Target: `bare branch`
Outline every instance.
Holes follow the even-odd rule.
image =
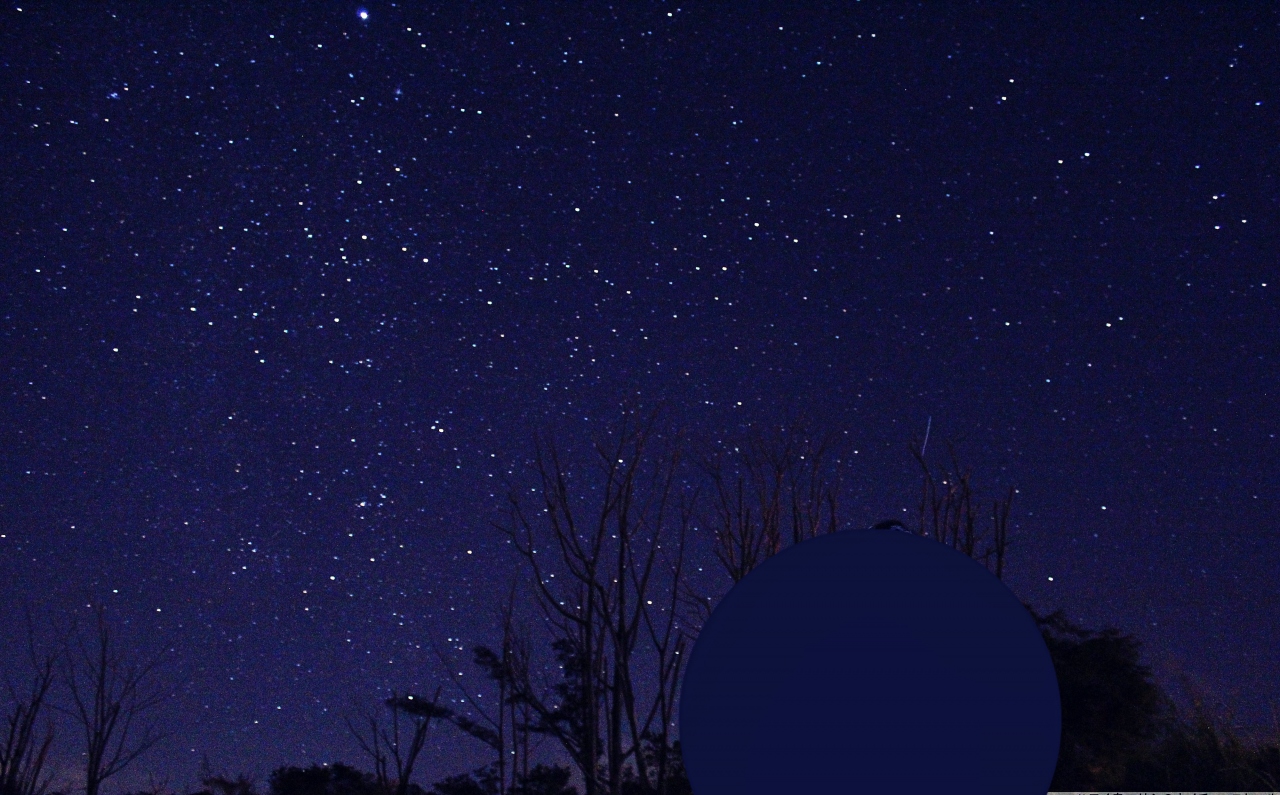
[[[34,673],[29,690],[22,695],[6,676],[6,685],[11,698],[11,708],[5,718],[3,742],[0,746],[0,792],[4,795],[43,795],[52,783],[55,774],[42,775],[55,734],[53,719],[47,720],[44,735],[40,734],[37,723],[55,674],[56,656],[51,654],[41,658],[36,654],[33,623],[28,611],[27,618],[28,642],[28,656]]]
[[[536,461],[542,508],[537,523],[550,533],[563,568],[553,574],[542,550],[534,547],[534,518],[523,511],[519,497],[510,498],[506,526],[500,528],[533,570],[536,602],[557,639],[553,643],[565,680],[553,689],[561,697],[554,706],[535,694],[526,669],[512,674],[513,700],[525,706],[534,720],[525,724],[530,732],[551,735],[564,747],[582,773],[587,795],[620,792],[623,764],[633,756],[643,772],[648,763],[641,751],[643,737],[657,715],[669,723],[672,695],[664,677],[657,705],[639,709],[634,677],[635,650],[644,626],[651,640],[659,638],[650,592],[666,526],[670,523],[680,463],[680,437],[671,438],[667,452],[656,455],[649,448],[662,440],[654,430],[656,411],[643,416],[627,410],[611,438],[593,443],[596,481],[590,510],[580,510],[576,485],[555,445],[544,439],[538,442]],[[659,658],[665,678],[673,672],[671,633],[681,595],[679,565],[670,595],[671,611]],[[683,511],[683,525],[691,523],[692,508]],[[649,547],[637,550],[642,538]]]
[[[164,653],[138,665],[128,665],[122,655],[114,649],[103,606],[96,609],[97,626],[96,642],[91,648],[86,646],[81,635],[76,633],[77,656],[70,652],[64,657],[64,680],[72,696],[75,717],[83,728],[86,744],[85,795],[97,795],[102,782],[117,774],[156,744],[161,738],[150,724],[143,726],[140,737],[132,738],[135,722],[167,698],[161,690],[148,688]]]

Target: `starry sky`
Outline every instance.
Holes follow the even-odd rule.
[[[535,433],[554,437],[589,485],[587,445],[615,425],[624,401],[665,408],[664,423],[715,443],[801,415],[839,435],[848,472],[840,519],[850,527],[913,514],[920,478],[908,446],[929,428],[931,457],[953,439],[984,501],[1016,486],[1005,583],[1023,600],[1092,628],[1132,632],[1169,693],[1183,671],[1241,726],[1267,729],[1280,705],[1277,356],[1277,13],[1263,4],[956,4],[644,5],[106,3],[77,8],[23,1],[0,10],[0,440],[0,665],[24,676],[22,613],[29,606],[42,639],[104,604],[123,645],[138,655],[162,653],[172,698],[154,715],[168,737],[110,791],[156,772],[188,786],[206,753],[217,770],[265,775],[281,764],[363,760],[341,717],[398,689],[455,697],[431,639],[473,680],[468,649],[498,642],[497,602],[522,562],[495,527],[510,490],[530,493]],[[480,743],[445,725],[432,731],[418,780],[425,785],[491,761]],[[706,538],[690,547],[705,593],[723,595],[730,583]],[[66,722],[60,763],[77,754]]]

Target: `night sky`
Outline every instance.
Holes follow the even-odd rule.
[[[498,643],[497,604],[522,561],[495,527],[510,489],[530,497],[535,433],[558,440],[590,497],[587,445],[617,423],[623,402],[665,407],[664,426],[721,443],[799,415],[841,436],[848,473],[840,520],[849,527],[914,516],[920,473],[908,447],[929,429],[931,459],[952,439],[985,501],[1016,487],[1005,583],[1023,600],[1088,627],[1134,633],[1167,692],[1183,670],[1240,726],[1266,730],[1280,704],[1278,349],[1277,13],[1263,4],[800,5],[795,8],[453,4],[59,4],[19,3],[0,11],[0,441],[0,665],[24,677],[24,608],[45,640],[101,603],[126,647],[141,656],[169,649],[163,671],[175,696],[154,714],[169,737],[108,792],[164,772],[175,786],[193,785],[202,755],[228,774],[343,760],[367,768],[341,717],[405,688],[454,699],[431,639],[474,681],[471,646]],[[425,785],[492,761],[485,746],[444,723],[433,729],[417,780]],[[705,593],[722,596],[731,584],[705,536],[692,551]],[[59,760],[73,777],[73,726],[64,720]]]

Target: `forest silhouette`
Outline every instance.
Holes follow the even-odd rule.
[[[528,506],[514,490],[496,524],[532,571],[531,592],[554,636],[549,645],[563,678],[546,694],[533,683],[532,642],[514,620],[517,581],[497,610],[503,638],[499,649],[474,645],[471,659],[498,698],[477,699],[456,677],[451,683],[480,718],[476,720],[440,703],[442,685],[431,698],[398,692],[346,722],[364,754],[368,771],[343,763],[277,768],[266,782],[216,771],[206,758],[195,795],[580,795],[573,775],[583,783],[583,795],[693,795],[672,728],[681,667],[715,601],[692,590],[685,576],[685,549],[691,532],[711,541],[731,584],[789,545],[840,529],[841,480],[849,462],[835,433],[813,434],[802,421],[716,445],[658,429],[657,414],[628,410],[609,436],[592,442],[595,480],[591,488],[562,461],[562,448],[540,436],[535,452],[536,505]],[[1062,739],[1050,791],[1157,790],[1280,791],[1280,737],[1248,744],[1212,717],[1204,697],[1186,680],[1195,707],[1185,716],[1141,662],[1141,642],[1112,628],[1090,631],[1069,622],[1060,610],[1044,616],[1023,600],[1046,642],[1057,676],[1062,706]],[[157,659],[137,660],[115,643],[105,611],[99,608],[92,633],[73,632],[56,652],[38,654],[31,640],[26,671],[5,671],[9,689],[0,745],[0,795],[100,795],[103,785],[151,750],[158,740],[153,717],[164,705],[155,679]],[[938,471],[925,459],[925,444],[912,443],[922,478],[913,531],[959,550],[1003,580],[1009,547],[1008,520],[1015,491],[982,503],[951,444],[949,464]],[[445,725],[494,752],[494,763],[422,786],[431,776],[416,764],[430,730]],[[72,792],[49,771],[49,753],[58,730],[85,737],[83,783]],[[656,694],[644,704],[635,678],[638,640],[650,640],[657,666]],[[530,736],[553,739],[570,764],[531,764]],[[675,534],[675,560],[662,559],[671,587],[656,591],[659,539]],[[561,555],[560,579],[547,577],[552,555],[534,556],[535,548]],[[132,795],[178,795],[165,784],[158,784]]]

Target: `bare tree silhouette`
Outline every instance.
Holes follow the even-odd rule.
[[[36,652],[33,626],[29,613],[27,617],[28,641],[28,656],[34,673],[29,689],[21,693],[6,675],[6,684],[11,700],[11,707],[5,718],[3,742],[0,746],[0,795],[43,795],[52,783],[53,773],[41,778],[55,734],[52,718],[47,719],[43,736],[38,725],[39,718],[55,676],[56,655],[50,654],[40,657]]]
[[[533,570],[536,600],[557,639],[551,644],[564,673],[564,681],[555,688],[560,703],[550,704],[540,696],[529,675],[527,658],[503,671],[510,679],[513,700],[529,707],[534,719],[523,726],[529,731],[550,736],[558,741],[581,772],[587,795],[619,794],[624,762],[633,758],[640,769],[640,780],[649,784],[648,762],[640,752],[643,735],[651,730],[662,748],[652,786],[664,793],[670,764],[665,754],[686,638],[677,623],[685,539],[692,520],[695,495],[683,501],[675,499],[674,489],[681,462],[680,439],[670,440],[665,450],[651,456],[655,413],[640,421],[635,411],[626,411],[614,439],[594,445],[602,481],[592,508],[580,515],[578,495],[571,492],[569,472],[551,441],[538,442],[536,458],[543,507],[538,523],[546,526],[567,572],[562,593],[552,591],[557,579],[534,542],[534,521],[515,495],[510,498],[507,524],[498,526]],[[662,531],[674,522],[680,530],[670,598],[655,620],[648,591]],[[634,684],[633,661],[642,621],[656,647],[660,690],[642,721]],[[648,531],[648,553],[641,562],[634,549],[637,538]],[[608,538],[618,541],[613,552],[604,551]]]
[[[390,729],[382,725],[375,714],[367,712],[362,716],[368,725],[368,733],[356,727],[348,717],[346,722],[348,729],[373,762],[375,781],[382,792],[397,795],[408,795],[414,766],[423,747],[432,717],[446,717],[449,711],[437,705],[442,687],[438,688],[434,697],[429,703],[410,695],[400,696],[394,693],[384,703],[391,710]],[[411,735],[402,738],[400,717],[402,713],[408,716],[413,726]]]
[[[834,433],[812,434],[800,420],[770,435],[756,430],[740,444],[705,449],[699,462],[712,484],[712,515],[701,523],[714,529],[717,556],[735,584],[764,560],[781,551],[785,539],[794,544],[822,533],[837,530],[837,502],[841,463]]]
[[[131,664],[113,645],[103,606],[96,609],[96,631],[93,645],[86,645],[81,634],[75,631],[76,649],[68,651],[64,658],[63,677],[71,695],[74,708],[67,710],[78,722],[84,731],[86,746],[85,795],[97,795],[102,782],[117,774],[156,744],[160,738],[149,724],[142,727],[139,736],[133,736],[143,715],[164,700],[164,694],[152,686],[152,679],[162,658],[159,654],[146,662]]]
[[[555,631],[552,647],[564,678],[554,689],[558,703],[539,696],[531,677],[528,641],[511,633],[512,592],[505,615],[502,652],[475,647],[475,661],[500,687],[499,709],[506,708],[525,742],[523,773],[512,772],[510,787],[494,785],[491,771],[480,785],[465,776],[436,786],[444,795],[523,795],[531,789],[527,743],[531,732],[556,739],[582,773],[588,795],[690,795],[676,744],[667,737],[685,652],[700,623],[686,614],[676,625],[677,606],[693,606],[704,619],[711,614],[712,601],[695,595],[680,575],[688,528],[712,527],[716,554],[734,584],[791,540],[792,544],[836,529],[839,457],[831,434],[809,443],[809,435],[793,427],[769,438],[757,433],[748,443],[714,449],[699,461],[712,487],[710,512],[702,516],[689,478],[678,478],[686,492],[683,500],[673,487],[678,456],[660,457],[647,470],[640,465],[653,434],[652,419],[638,424],[629,413],[614,444],[595,446],[604,484],[593,491],[578,485],[551,442],[541,439],[535,460],[542,487],[539,509],[529,512],[513,496],[503,530],[533,570],[537,604]],[[1045,638],[1062,686],[1064,719],[1062,749],[1053,789],[1140,789],[1194,786],[1222,789],[1273,785],[1280,772],[1280,748],[1255,749],[1252,756],[1197,724],[1188,727],[1173,721],[1174,709],[1138,662],[1135,642],[1114,630],[1092,633],[1068,624],[1059,612],[1044,618],[1026,605]],[[910,448],[922,472],[917,528],[910,530],[896,520],[879,524],[933,537],[983,564],[1002,580],[1009,548],[1008,523],[1015,488],[992,500],[987,514],[976,495],[970,470],[961,466],[953,444],[947,444],[951,466],[935,473],[926,459],[923,442]],[[630,667],[641,616],[659,655],[660,692],[641,728]],[[680,539],[671,598],[656,622],[646,597],[658,535],[665,523],[679,526]],[[505,755],[505,718],[487,719],[496,731],[449,718]],[[646,560],[632,548],[644,529],[654,530]],[[535,545],[535,526],[550,530],[550,546]],[[991,535],[984,549],[978,528],[989,515]],[[548,548],[564,563],[568,576],[554,570]],[[595,494],[588,510],[580,509],[583,494]],[[660,713],[659,732],[649,728]],[[626,762],[635,759],[638,776]]]
[[[528,672],[528,646],[527,633],[517,635],[514,626],[514,605],[517,584],[513,579],[506,604],[501,613],[503,632],[502,646],[499,655],[482,646],[474,650],[475,661],[499,687],[499,714],[496,722],[497,734],[499,791],[501,795],[506,794],[506,733],[509,724],[512,731],[512,788],[520,780],[529,780],[530,734],[529,727],[532,716],[529,704],[520,700],[514,692],[517,671]]]
[[[924,455],[925,445],[912,443],[911,451],[922,470],[921,497],[918,507],[919,522],[918,534],[930,535],[941,543],[948,543],[971,558],[980,557],[990,571],[990,555],[995,554],[995,574],[998,579],[1003,579],[1005,557],[1010,544],[1007,537],[1008,515],[1016,489],[1011,485],[1004,500],[993,499],[991,514],[994,545],[975,555],[978,538],[975,527],[979,515],[971,482],[971,470],[960,465],[952,442],[947,443],[952,467],[935,476]]]
[[[504,795],[522,779],[529,776],[530,743],[528,726],[531,718],[528,705],[516,698],[513,691],[514,683],[520,678],[517,672],[528,671],[528,634],[515,631],[514,606],[516,583],[513,579],[506,604],[498,609],[503,632],[500,654],[482,646],[473,648],[474,661],[498,687],[497,713],[492,717],[479,699],[473,696],[457,677],[450,674],[451,681],[461,694],[465,702],[478,712],[486,726],[449,711],[446,718],[461,730],[497,751],[494,778],[495,792]],[[431,639],[432,648],[445,670],[456,671],[456,665],[447,659],[435,641]],[[454,787],[464,786],[451,779],[449,783],[436,786]],[[510,781],[507,774],[508,755],[511,768]],[[512,750],[506,750],[509,742]]]

